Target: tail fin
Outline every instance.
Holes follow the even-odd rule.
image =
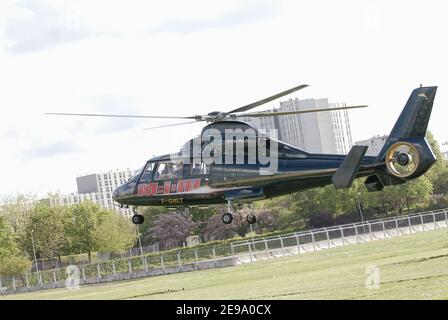
[[[394,143],[400,140],[406,140],[416,138],[424,138],[426,134],[428,124],[430,117],[437,88],[435,85],[431,87],[421,87],[414,90],[410,96],[403,110],[393,128],[386,142],[378,156],[376,161],[384,161],[386,153],[390,146]]]

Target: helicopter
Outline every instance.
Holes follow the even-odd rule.
[[[251,205],[254,201],[266,199],[332,184],[338,189],[350,188],[356,178],[366,177],[364,184],[369,192],[381,191],[386,186],[397,185],[418,177],[425,173],[437,160],[425,137],[437,89],[436,86],[420,87],[413,90],[378,156],[366,156],[367,146],[353,145],[347,155],[310,153],[277,139],[275,134],[271,135],[239,119],[245,117],[266,117],[361,108],[365,105],[277,112],[246,112],[254,108],[306,87],[308,85],[300,85],[256,102],[226,112],[216,111],[207,114],[183,117],[171,116],[122,115],[116,114],[47,113],[51,115],[74,116],[153,118],[186,119],[190,121],[151,128],[150,129],[188,124],[202,121],[207,123],[199,136],[188,141],[179,152],[155,157],[148,160],[135,175],[113,192],[113,198],[121,207],[162,206],[184,212],[193,207],[206,207],[214,205],[227,205],[227,211],[222,214],[222,223],[227,224],[232,223],[235,211],[234,206]],[[144,223],[144,216],[135,211],[131,221],[136,225]],[[250,213],[245,218],[250,225],[256,223],[256,214]]]

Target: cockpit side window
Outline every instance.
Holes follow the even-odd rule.
[[[152,175],[154,168],[155,163],[153,162],[148,162],[146,165],[144,170],[141,176],[139,183],[148,183],[151,181]]]

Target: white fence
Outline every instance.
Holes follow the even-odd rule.
[[[215,246],[210,248],[194,249],[182,249],[178,251],[159,252],[122,259],[111,260],[99,263],[80,265],[76,266],[79,284],[89,284],[145,277],[180,272],[221,267],[253,262],[259,260],[296,254],[301,254],[329,248],[351,244],[360,243],[442,228],[448,228],[448,208],[440,210],[390,218],[318,229],[253,240],[238,241],[225,246]],[[72,269],[68,270],[62,269],[28,273],[20,276],[0,278],[0,293],[9,294],[61,287],[66,287],[67,281],[73,279]]]

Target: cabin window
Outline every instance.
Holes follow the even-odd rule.
[[[145,168],[140,179],[140,183],[149,183],[151,180],[152,173],[154,168],[154,163],[152,162],[153,163],[148,163]]]
[[[183,163],[181,162],[177,163],[165,162],[160,162],[155,176],[155,180],[165,180],[182,178],[183,174]]]
[[[193,163],[191,166],[190,174],[193,176],[200,175],[208,175],[210,167],[210,165],[202,162],[200,163]]]

